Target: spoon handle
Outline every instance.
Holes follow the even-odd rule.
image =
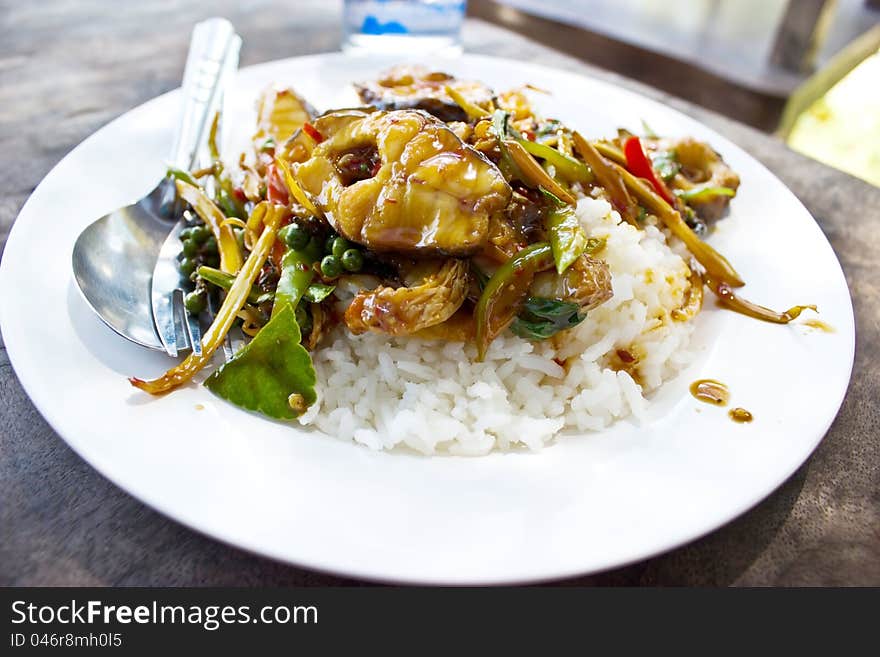
[[[182,89],[183,105],[171,155],[171,161],[175,167],[190,170],[195,166],[200,148],[205,143],[213,112],[219,107],[222,101],[222,89],[228,76],[237,69],[241,39],[236,34],[232,25],[228,20],[214,17],[196,24],[193,31],[183,77]]]

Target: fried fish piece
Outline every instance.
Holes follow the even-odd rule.
[[[680,168],[668,183],[673,190],[687,191],[699,187],[724,187],[736,191],[740,183],[740,177],[709,144],[690,137],[677,139],[660,139],[647,141],[657,150],[674,153],[675,161]],[[711,221],[719,218],[727,207],[732,197],[724,195],[714,195],[703,201],[694,199],[687,202],[703,220]]]
[[[376,251],[392,251],[433,255],[469,255],[480,249],[486,239],[490,215],[503,209],[510,199],[511,189],[496,166],[482,155],[462,142],[443,122],[420,110],[403,110],[369,113],[347,110],[341,114],[329,113],[313,123],[324,139],[314,149],[308,161],[293,165],[297,179],[335,230],[348,239]]]
[[[422,264],[422,278],[417,284],[407,287],[396,287],[380,286],[373,290],[361,290],[355,297],[344,314],[344,321],[351,332],[357,335],[368,331],[398,336],[411,334],[447,321],[461,306],[467,295],[469,280],[469,264],[463,260],[450,258],[445,260]]]
[[[445,73],[430,71],[424,67],[401,65],[392,68],[385,72],[376,80],[354,85],[363,102],[382,110],[419,109],[426,111],[443,121],[468,121],[465,111],[447,94],[446,87],[451,87],[469,101],[481,107],[488,109],[492,105],[493,91],[481,82],[459,80]]]
[[[577,304],[582,313],[597,307],[608,300],[613,296],[612,281],[609,265],[604,261],[583,253],[561,276],[554,271],[547,271],[537,274],[528,293],[533,296],[558,300]]]

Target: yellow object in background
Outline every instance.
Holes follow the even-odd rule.
[[[876,53],[866,59],[848,74],[797,118],[787,140],[792,149],[858,177],[880,187],[880,53]]]
[[[778,133],[794,150],[874,184],[880,187],[880,25],[876,25],[839,52],[831,61],[796,90],[787,103],[782,116]]]

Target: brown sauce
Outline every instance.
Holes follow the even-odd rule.
[[[802,322],[805,326],[816,329],[820,330],[827,333],[831,333],[835,332],[834,327],[820,320],[816,319],[809,319]]]
[[[730,419],[738,423],[747,423],[753,421],[753,415],[747,410],[743,408],[736,408],[732,409],[727,413]]]
[[[640,359],[638,354],[634,348],[631,347],[626,349],[617,349],[610,356],[608,366],[616,372],[623,371],[629,374],[637,384],[642,385],[642,379],[639,371]]]
[[[700,401],[718,406],[723,406],[728,403],[730,396],[729,390],[726,385],[717,381],[710,379],[702,379],[693,382],[690,387],[690,391],[693,397]]]

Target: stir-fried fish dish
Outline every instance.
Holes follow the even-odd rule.
[[[204,385],[233,404],[278,419],[293,420],[378,449],[404,445],[419,451],[476,454],[517,445],[538,448],[564,430],[600,429],[618,418],[644,412],[645,396],[689,362],[688,341],[707,288],[723,307],[766,321],[787,324],[807,306],[776,312],[742,298],[743,276],[704,240],[736,195],[741,179],[710,145],[686,136],[638,135],[625,130],[598,140],[582,136],[581,127],[538,115],[531,102],[541,91],[530,86],[497,93],[483,84],[416,67],[396,67],[374,80],[354,84],[362,105],[320,112],[292,88],[272,87],[260,96],[252,150],[233,163],[220,159],[216,116],[208,146],[213,162],[197,171],[169,170],[185,208],[179,269],[190,285],[185,307],[206,325],[201,349],[155,380],[130,379],[133,385],[154,395],[168,392],[194,378],[233,331],[248,336],[241,348],[208,376]]]

